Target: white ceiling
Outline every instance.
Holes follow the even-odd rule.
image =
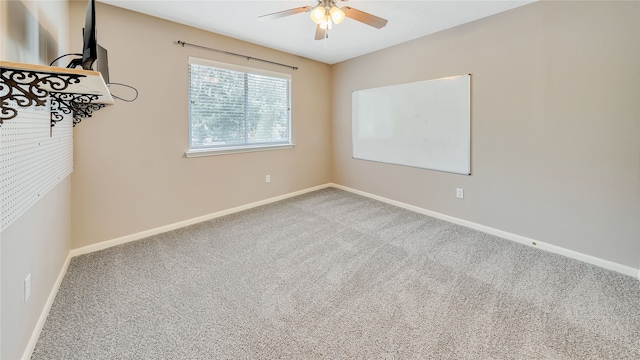
[[[336,1],[339,7],[348,6],[388,19],[388,23],[383,29],[377,29],[348,18],[338,25],[334,25],[327,40],[314,40],[315,25],[311,20],[308,13],[302,13],[275,20],[259,20],[258,16],[303,6],[315,6],[318,0],[284,1],[237,1],[204,0],[194,1],[162,0],[97,0],[105,3],[187,25],[330,64],[336,63],[459,25],[530,3],[536,0],[514,0],[416,1],[398,0],[394,1],[362,0]],[[187,38],[175,40],[189,41]],[[211,44],[200,44],[206,46]]]

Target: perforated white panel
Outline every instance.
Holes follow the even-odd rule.
[[[18,117],[3,122],[0,128],[0,188],[2,204],[1,224],[3,230],[24,213],[58,183],[73,171],[73,122],[71,116],[67,115],[51,129],[50,124],[50,103],[45,106],[22,108],[18,107]]]

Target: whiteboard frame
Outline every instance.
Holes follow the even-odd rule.
[[[356,159],[471,176],[471,73],[453,76],[354,91],[352,93],[352,158]],[[413,155],[427,152],[428,156]]]

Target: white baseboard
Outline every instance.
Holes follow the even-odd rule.
[[[118,238],[79,248],[70,251],[52,289],[45,305],[41,312],[40,316],[21,359],[30,359],[57,294],[69,266],[71,259],[76,256],[101,250],[125,243],[142,239],[157,234],[169,231],[204,221],[227,215],[263,205],[275,202],[306,193],[330,187],[329,183],[313,187],[256,202],[229,209],[206,215],[160,227],[144,231]]]
[[[224,216],[289,198],[329,187],[330,183],[321,185],[282,195],[240,206],[190,219],[136,233],[75,249],[71,250],[71,257],[94,252],[122,244],[142,239],[154,235],[170,231],[201,222]]]
[[[561,255],[595,265],[606,269],[611,270],[640,279],[640,269],[634,268],[564,248],[536,240],[483,225],[436,212],[383,197],[337,184],[331,183],[330,186],[380,201],[409,210],[449,222],[467,227],[526,245]]]
[[[26,348],[21,358],[25,360],[30,359],[45,323],[52,306],[70,263],[72,256],[70,251],[60,271],[43,309],[40,314],[38,321],[30,338]]]
[[[69,253],[47,300],[22,358],[29,359],[34,349],[52,305],[72,258],[76,256],[101,250],[161,233],[249,209],[329,187],[333,187],[380,201],[412,211],[477,230],[520,243],[589,263],[607,269],[631,276],[636,276],[640,281],[640,269],[637,269],[553,245],[515,234],[439,213],[344,186],[332,183],[317,186],[225,210],[152,229],[76,249],[72,249]]]
[[[83,247],[71,250],[70,257],[81,255],[101,250],[125,243],[142,239],[154,235],[223,216],[282,200],[328,187],[333,187],[380,201],[409,210],[446,221],[467,227],[506,239],[578,260],[640,279],[640,269],[634,268],[554,245],[480,224],[461,219],[415,206],[334,183],[325,184],[282,195],[256,202],[171,224]]]

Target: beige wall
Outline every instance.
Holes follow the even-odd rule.
[[[543,2],[533,4],[335,65],[333,69],[333,175],[336,183],[551,244],[635,268],[640,265],[640,2]],[[436,78],[466,73],[472,74],[472,177],[351,159],[351,92],[355,90]],[[465,200],[455,199],[455,187],[465,188]]]
[[[14,222],[0,234],[1,299],[0,320],[0,359],[16,359],[22,356],[35,329],[41,313],[45,306],[71,248],[71,179],[67,177],[54,187],[23,215]],[[68,52],[68,7],[66,1],[4,1],[0,1],[0,60],[48,65],[50,61],[61,54]],[[28,302],[24,303],[24,279],[31,273],[32,288],[31,296]]]
[[[0,0],[0,28],[1,32],[0,53],[0,59],[8,61],[47,65],[57,57],[67,52],[68,44],[68,9],[66,0],[33,1],[21,0]]]
[[[1,358],[21,357],[69,250],[322,184],[330,181],[636,268],[640,267],[640,2],[547,2],[533,4],[330,67],[324,64],[98,3],[99,42],[109,50],[112,81],[130,84],[140,89],[140,98],[132,104],[120,101],[83,121],[75,130],[75,171],[1,234]],[[182,157],[187,146],[187,55],[246,65],[246,60],[173,45],[176,39],[265,58],[301,67],[293,73],[293,136],[296,148],[288,150],[188,159]],[[351,91],[361,89],[461,74],[472,73],[472,177],[355,160],[351,159]],[[69,28],[66,1],[2,1],[0,59],[44,64],[51,59],[51,49],[78,51],[86,1],[69,3]],[[23,304],[23,279],[32,273],[32,300]],[[465,200],[455,200],[455,187],[465,188]],[[112,86],[113,94],[130,97],[126,89]],[[289,71],[254,62],[248,65],[279,71]],[[271,174],[272,184],[264,184],[264,175]]]
[[[148,16],[99,3],[97,12],[98,40],[108,51],[111,81],[134,85],[141,94],[133,104],[119,101],[76,126],[74,138],[74,172],[72,176],[73,247],[77,248],[124,236],[330,182],[330,108],[321,102],[330,98],[331,71],[328,65]],[[292,131],[295,149],[184,159],[188,144],[187,60],[188,55],[292,74]],[[297,71],[204,50],[178,46],[173,43],[178,40],[249,55],[299,67]],[[83,27],[84,3],[71,3],[71,28]],[[112,84],[111,93],[129,98],[132,92]],[[272,183],[265,184],[266,174],[271,175]],[[72,37],[77,34],[72,32],[71,43],[81,41]]]
[[[71,248],[71,206],[70,202],[71,190],[70,176],[51,190],[30,209],[1,233],[1,282],[2,286],[1,311],[1,348],[0,359],[16,359],[22,356],[36,327],[37,323],[56,282]],[[24,300],[24,279],[31,273],[31,297],[25,304]]]

